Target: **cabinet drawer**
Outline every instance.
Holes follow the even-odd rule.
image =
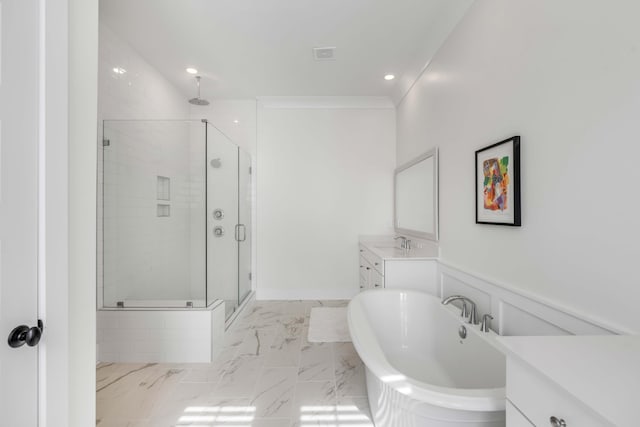
[[[362,256],[360,258],[360,273],[361,275],[365,275],[368,277],[371,271],[375,271],[372,265],[367,259]]]
[[[383,259],[375,254],[364,247],[360,245],[360,251],[361,256],[365,258],[375,270],[377,270],[380,274],[384,276],[384,263]]]
[[[359,256],[359,274],[360,278],[359,283],[360,290],[363,291],[368,289],[370,285],[369,280],[370,275],[370,271],[373,269],[363,256]]]
[[[508,400],[506,402],[506,425],[510,427],[534,427],[525,416]]]
[[[564,421],[567,427],[600,427],[612,425],[579,401],[552,382],[526,365],[509,357],[507,365],[507,397],[522,413],[533,424],[540,427],[553,425],[550,420],[552,416]]]
[[[370,265],[362,255],[359,258],[359,271],[361,276],[362,276],[366,273],[367,273],[366,267]]]
[[[380,289],[384,287],[384,278],[379,272],[374,269],[373,271],[372,269],[370,276],[369,275],[370,281],[370,288],[373,289]]]
[[[368,286],[368,279],[362,272],[360,275],[359,283],[359,287],[360,291],[362,291],[367,290]]]

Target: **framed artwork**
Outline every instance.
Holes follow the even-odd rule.
[[[481,149],[475,152],[476,190],[476,224],[491,224],[513,226],[521,226],[520,162],[520,136],[515,136]]]

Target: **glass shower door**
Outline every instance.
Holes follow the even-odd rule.
[[[102,290],[102,307],[133,307],[205,307],[205,169],[203,160],[205,155],[205,139],[204,126],[200,121],[168,120],[104,120],[99,152],[98,225],[98,260],[103,261],[99,265],[98,287]]]
[[[249,154],[240,149],[238,158],[239,170],[238,180],[239,184],[238,205],[238,252],[239,266],[238,303],[241,304],[251,291],[251,281],[252,277],[251,268],[251,240],[252,236],[251,221],[251,202],[252,198],[251,185],[251,177],[252,173],[251,164],[251,158]]]
[[[217,300],[224,300],[227,319],[238,307],[238,243],[236,239],[238,219],[238,147],[212,125],[207,125],[207,278],[207,305]]]

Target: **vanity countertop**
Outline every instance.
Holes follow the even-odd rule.
[[[638,399],[638,388],[640,388],[640,336],[620,335],[608,335],[606,336],[550,336],[528,337],[521,336],[499,337],[498,341],[504,346],[509,356],[513,356],[524,362],[571,395],[617,426],[626,426],[637,425],[640,415],[640,403]]]
[[[409,250],[401,249],[395,245],[399,245],[391,238],[382,239],[360,240],[360,244],[377,256],[385,260],[391,261],[396,260],[434,260],[438,259],[439,252],[437,244],[430,242],[414,244],[413,248]]]

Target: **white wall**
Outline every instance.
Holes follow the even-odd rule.
[[[514,2],[506,0],[477,0],[397,109],[397,161],[399,165],[433,146],[440,146],[440,209],[441,253],[444,261],[556,302],[578,312],[640,331],[636,307],[640,295],[635,264],[639,252],[636,248],[640,227],[637,219],[640,145],[635,142],[640,131],[640,55],[639,50],[640,30],[636,22],[640,12],[640,4],[633,1],[603,2],[574,0],[558,2]],[[522,228],[515,228],[474,224],[474,150],[516,134],[522,135]]]
[[[104,23],[100,22],[99,27],[98,114],[99,120],[108,119],[134,119],[138,120],[147,119],[155,120],[162,119],[172,120],[189,118],[190,105],[188,101],[188,97],[183,94],[126,42],[120,38]],[[123,68],[127,73],[119,74],[113,72],[113,68]]]
[[[211,105],[205,106],[190,106],[190,117],[197,120],[206,119],[234,143],[254,157],[256,153],[256,99],[209,99]],[[208,84],[207,80],[203,80],[203,85]]]
[[[358,234],[380,234],[392,232],[392,186],[395,163],[395,120],[392,105],[347,103],[337,102],[334,106],[325,102],[321,105],[313,100],[302,100],[300,104],[263,101],[258,106],[257,191],[257,298],[262,299],[348,298],[358,291]]]

